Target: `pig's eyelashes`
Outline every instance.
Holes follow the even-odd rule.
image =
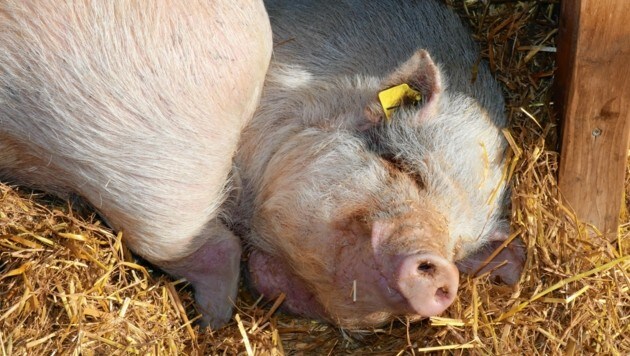
[[[412,179],[416,183],[419,188],[424,188],[425,185],[422,176],[407,162],[399,157],[394,156],[390,155],[380,155],[384,160],[390,164],[390,168],[398,171],[406,175]]]

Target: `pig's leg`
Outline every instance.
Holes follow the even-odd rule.
[[[490,277],[512,286],[518,282],[523,268],[526,256],[526,250],[522,240],[517,238],[511,242],[496,255],[496,257],[484,265],[484,262],[505,242],[499,240],[491,241],[474,253],[459,261],[456,264],[461,272],[468,274],[481,275],[491,270]]]
[[[239,239],[221,223],[215,219],[206,226],[199,239],[206,239],[195,251],[180,260],[160,265],[164,270],[173,275],[186,278],[192,285],[195,291],[195,297],[198,308],[202,315],[201,325],[217,328],[225,324],[231,317],[233,304],[236,297],[238,286],[241,251],[241,244]]]

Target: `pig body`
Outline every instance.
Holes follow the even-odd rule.
[[[263,4],[259,1],[153,1],[149,2],[103,1],[3,0],[0,4],[0,180],[29,185],[62,195],[77,194],[85,198],[117,229],[123,230],[125,240],[132,250],[171,273],[188,278],[195,288],[197,301],[207,323],[217,327],[230,317],[237,286],[241,250],[240,242],[217,218],[228,190],[232,160],[242,128],[249,121],[258,102],[271,51],[271,31]]]
[[[236,162],[243,185],[241,200],[236,210],[251,250],[248,263],[251,280],[255,288],[269,299],[285,293],[285,307],[292,312],[331,321],[349,329],[381,324],[396,316],[422,317],[439,314],[454,301],[458,284],[457,262],[465,271],[473,271],[492,250],[489,246],[507,238],[506,205],[508,190],[504,175],[506,142],[500,130],[506,123],[501,92],[485,63],[478,63],[478,51],[459,19],[444,6],[433,1],[339,1],[267,0],[266,4],[274,35],[274,51],[259,108],[243,134]],[[403,96],[389,121],[377,97],[380,91],[405,83],[422,96],[418,101]],[[509,268],[496,271],[506,282],[515,283],[520,272],[522,251],[507,253]]]

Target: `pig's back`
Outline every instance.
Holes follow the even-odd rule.
[[[215,216],[223,199],[241,129],[250,119],[258,101],[270,55],[271,35],[267,17],[261,2],[242,0],[172,2],[163,0],[144,2],[109,1],[1,0],[0,5],[0,180],[37,187],[58,194],[76,193],[82,196],[98,209],[115,228],[124,227],[128,241],[148,242],[144,247],[137,243],[131,247],[137,252],[157,251],[156,241],[164,241],[172,257],[176,255],[173,246],[183,251],[188,245],[172,243],[172,239],[190,237],[198,233],[206,222]],[[154,260],[166,256],[153,252]]]

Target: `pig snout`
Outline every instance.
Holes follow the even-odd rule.
[[[456,297],[459,281],[459,273],[457,267],[447,260],[437,255],[428,253],[401,257],[393,277],[393,286],[405,300],[409,309],[405,313],[416,314],[424,317],[439,315],[450,306]]]

